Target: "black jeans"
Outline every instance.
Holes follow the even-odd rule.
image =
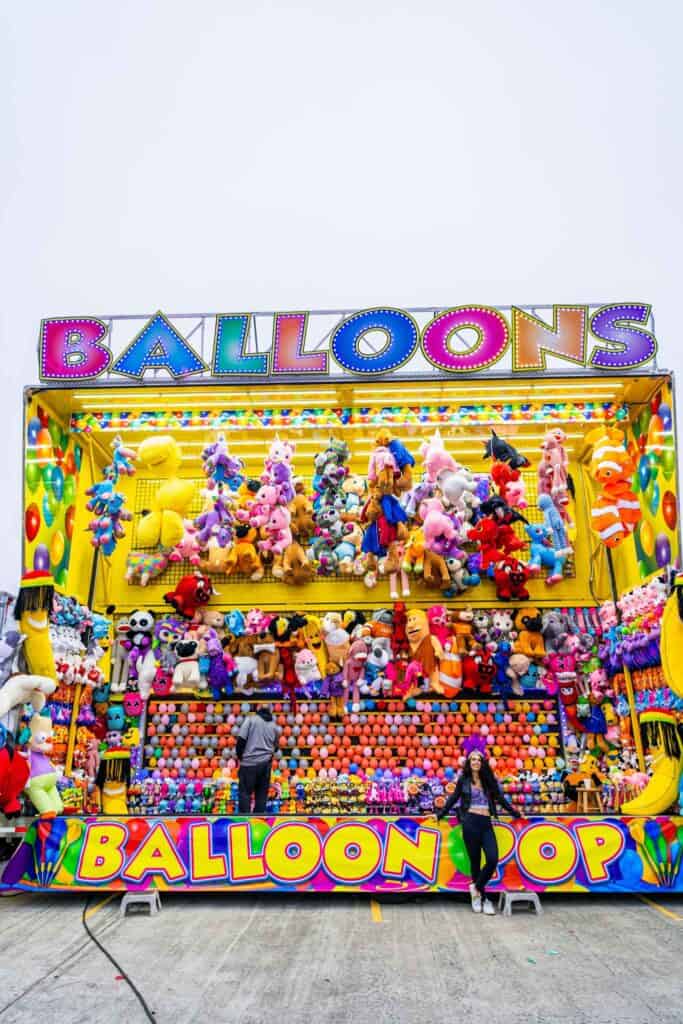
[[[483,898],[486,898],[485,887],[495,872],[498,862],[498,850],[492,822],[490,816],[470,813],[466,813],[463,822],[463,838],[470,862],[473,882]],[[481,869],[481,856],[482,850],[485,856],[485,864]]]
[[[252,795],[254,799],[254,813],[265,813],[270,782],[271,760],[256,765],[248,766],[240,765],[238,774],[239,788],[238,810],[240,814],[251,814],[251,807]]]

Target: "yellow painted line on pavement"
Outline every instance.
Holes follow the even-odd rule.
[[[683,917],[668,909],[659,905],[658,903],[644,896],[637,897],[643,902],[657,910],[665,916],[676,921],[682,921]]]
[[[94,915],[108,903],[120,894],[116,892],[110,894],[105,898],[86,911],[85,918],[87,919]]]
[[[383,919],[381,907],[377,900],[371,899],[370,903],[372,920],[376,923],[382,923]]]

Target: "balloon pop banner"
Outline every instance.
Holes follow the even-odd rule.
[[[453,818],[439,824],[431,818],[181,818],[59,818],[35,821],[4,871],[0,887],[48,890],[117,890],[153,888],[181,891],[216,890],[358,891],[371,892],[468,891],[470,868],[459,823]],[[495,824],[500,863],[490,888],[515,890],[620,892],[683,891],[683,818],[537,817]]]

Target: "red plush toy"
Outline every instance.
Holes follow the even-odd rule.
[[[17,751],[10,736],[4,732],[3,727],[0,725],[0,734],[5,739],[5,744],[0,750],[0,809],[7,818],[16,817],[21,813],[21,805],[18,798],[26,786],[30,775],[29,761]]]
[[[492,565],[504,558],[505,553],[498,548],[498,541],[499,527],[491,517],[482,517],[475,526],[469,529],[467,533],[468,539],[479,545],[481,556],[481,569],[485,571]]]
[[[462,657],[463,690],[470,690],[485,693],[491,693],[493,680],[497,669],[488,651],[481,651],[475,654],[467,654]]]
[[[505,601],[514,600],[528,600],[530,596],[525,584],[529,577],[529,569],[515,557],[508,556],[496,564],[494,576],[498,598]]]
[[[177,585],[175,590],[164,595],[164,601],[172,606],[177,613],[189,619],[193,618],[199,607],[207,604],[214,592],[212,583],[209,577],[200,573],[195,573],[184,576]]]
[[[391,642],[392,649],[395,659],[399,653],[410,651],[406,631],[406,607],[404,602],[396,602],[393,607],[393,612]]]

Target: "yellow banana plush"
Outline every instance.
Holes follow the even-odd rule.
[[[683,770],[683,747],[678,732],[675,713],[664,711],[647,711],[639,715],[644,745],[649,748],[653,754],[653,775],[645,788],[638,796],[622,805],[621,813],[627,815],[655,815],[665,813],[678,799],[680,777]]]
[[[56,670],[49,630],[48,616],[52,606],[54,591],[54,582],[50,573],[39,571],[24,573],[14,610],[14,617],[19,622],[20,630],[24,637],[22,652],[30,674],[56,679]]]
[[[683,697],[683,622],[681,615],[683,608],[683,574],[679,574],[676,578],[673,590],[665,606],[661,626],[660,647],[663,673],[669,688],[679,697]]]

